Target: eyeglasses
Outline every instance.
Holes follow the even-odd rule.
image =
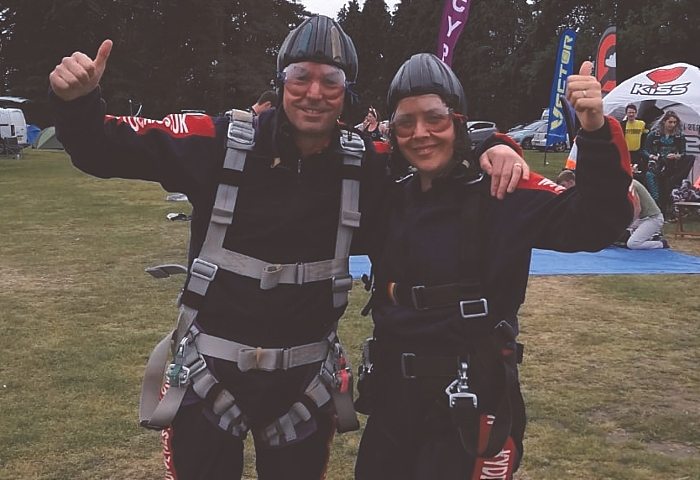
[[[316,71],[312,71],[300,64],[290,64],[282,73],[282,80],[286,89],[293,95],[302,95],[308,92],[314,83],[318,84],[320,92],[324,97],[334,98],[344,94],[346,87],[346,80],[344,71],[336,67],[329,65],[320,65]]]
[[[448,129],[453,124],[453,120],[456,118],[463,122],[464,116],[454,113],[450,108],[446,111],[429,111],[421,113],[417,115],[411,114],[396,114],[389,127],[394,131],[397,137],[408,137],[414,134],[415,128],[420,120],[425,129],[431,133],[440,133]]]

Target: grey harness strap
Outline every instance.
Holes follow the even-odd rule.
[[[341,135],[341,152],[344,170],[335,258],[318,262],[287,264],[272,264],[240,253],[227,250],[223,247],[224,237],[232,222],[239,188],[235,181],[221,183],[218,187],[207,234],[199,256],[192,262],[181,305],[177,328],[157,345],[148,360],[141,396],[140,424],[148,428],[163,429],[170,425],[190,384],[202,399],[217,382],[206,366],[203,355],[237,362],[241,371],[256,369],[267,370],[286,369],[325,360],[321,373],[307,388],[304,394],[320,407],[333,398],[339,417],[339,432],[360,428],[352,404],[352,388],[345,388],[343,395],[339,395],[339,385],[331,379],[342,370],[347,376],[344,354],[340,367],[338,358],[343,349],[338,342],[324,341],[285,349],[269,349],[245,345],[200,333],[194,325],[199,306],[186,298],[204,298],[219,269],[260,280],[261,289],[270,289],[280,284],[300,284],[332,279],[334,307],[347,305],[349,291],[352,287],[352,278],[349,273],[349,253],[353,229],[360,225],[358,175],[352,175],[353,167],[360,167],[365,146],[359,136],[348,138]],[[235,180],[242,175],[247,154],[254,146],[253,116],[248,112],[233,110],[231,116],[222,177]],[[221,418],[220,426],[234,435],[242,435],[247,431],[246,420],[229,391],[221,389],[213,403],[214,413]],[[263,429],[260,435],[272,444],[280,444],[295,439],[294,426],[309,419],[311,414],[303,404],[298,402],[290,411],[271,425],[277,434]],[[166,371],[167,383],[161,392],[163,369],[168,356],[169,345],[175,358]],[[154,268],[148,272],[157,277],[177,273],[178,268]],[[326,373],[329,362],[339,369]],[[319,393],[321,384],[326,393]]]

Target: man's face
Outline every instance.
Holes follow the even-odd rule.
[[[636,119],[637,112],[635,109],[629,108],[626,111],[626,117],[629,122],[634,122]]]
[[[307,136],[330,136],[342,112],[345,92],[345,75],[342,70],[334,66],[312,62],[299,62],[288,66],[284,71],[285,78],[284,85],[283,106],[288,118],[299,134]]]

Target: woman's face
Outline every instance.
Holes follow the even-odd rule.
[[[450,166],[454,151],[455,135],[453,116],[448,108],[439,96],[434,94],[426,94],[402,99],[398,104],[392,123],[392,127],[395,133],[398,147],[409,163],[418,171],[424,191],[430,187],[431,181],[444,173]]]
[[[672,133],[675,129],[678,122],[677,118],[673,117],[674,116],[670,116],[664,121],[664,126],[666,133]]]

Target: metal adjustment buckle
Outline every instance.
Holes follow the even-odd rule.
[[[476,300],[464,300],[459,302],[461,316],[466,319],[472,318],[483,317],[488,315],[488,303],[485,298],[481,298]],[[475,313],[469,313],[470,308],[468,309],[469,306],[480,304],[481,304],[481,309]]]
[[[352,280],[353,282],[352,276],[348,275],[336,275],[331,278],[332,282],[332,288],[333,292],[343,292],[348,291],[352,289]]]
[[[467,182],[466,181],[466,185],[470,185],[475,184],[483,180],[484,176],[483,172],[482,174],[481,172],[476,178]]]
[[[196,277],[209,282],[213,281],[219,268],[218,265],[205,261],[197,257],[192,263],[191,272],[192,276]]]
[[[410,358],[415,358],[416,355],[413,353],[402,353],[401,360],[401,369],[403,377],[407,379],[415,379],[418,377],[416,376],[411,374],[409,376],[408,372],[410,369],[412,374],[412,370],[411,368],[407,368],[407,359]]]
[[[278,349],[279,353],[277,357],[276,365],[277,369],[286,370],[290,369],[291,357],[291,350],[288,348],[282,348]]]
[[[189,383],[190,369],[184,365],[185,350],[188,344],[189,340],[186,335],[181,341],[178,347],[174,360],[168,367],[166,373],[166,377],[171,387],[181,387],[185,386]]]
[[[373,370],[373,364],[369,363],[371,364],[360,364],[358,367],[358,381],[362,381],[365,377],[366,376],[371,374]]]
[[[305,283],[305,264],[301,262],[297,262],[295,265],[294,283],[297,285],[301,285]]]
[[[207,368],[207,365],[203,355],[199,354],[198,356],[198,360],[189,367],[188,380]]]
[[[428,309],[428,306],[425,306],[425,296],[424,298],[425,287],[424,285],[415,286],[411,287],[411,296],[414,308],[418,310],[424,310]]]
[[[478,404],[478,400],[476,395],[468,391],[468,378],[467,374],[468,366],[467,362],[460,362],[460,366],[458,369],[458,378],[451,383],[445,390],[445,392],[449,398],[449,407],[454,408],[458,403],[463,404],[465,400],[467,401],[466,405],[461,406],[470,406],[471,402],[471,406],[476,409]]]

